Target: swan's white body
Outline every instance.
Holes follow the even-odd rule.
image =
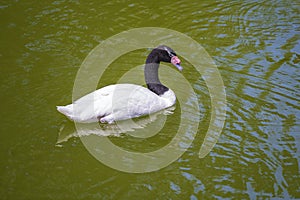
[[[75,122],[88,123],[92,122],[111,123],[115,121],[118,121],[150,114],[171,106],[175,104],[176,98],[174,92],[170,89],[162,95],[160,96],[146,88],[138,85],[130,84],[118,84],[114,85],[111,85],[104,87],[84,96],[77,100],[72,104],[65,106],[57,106],[57,110]]]

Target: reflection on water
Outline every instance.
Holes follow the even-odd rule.
[[[193,2],[184,0],[174,2],[166,1],[92,1],[88,2],[74,1],[50,1],[20,1],[2,2],[0,7],[1,23],[1,53],[0,91],[1,95],[1,181],[0,194],[3,199],[158,199],[166,198],[173,199],[299,199],[300,159],[300,92],[299,68],[300,58],[300,27],[299,2],[290,0],[284,1],[275,0],[267,1],[197,1]],[[209,94],[201,75],[192,73],[192,67],[187,65],[182,74],[191,82],[199,100],[201,114],[203,119],[199,124],[199,130],[194,143],[183,156],[171,165],[157,172],[136,175],[119,172],[106,167],[92,158],[77,138],[63,143],[63,148],[55,148],[54,146],[63,116],[56,112],[55,105],[69,103],[71,98],[73,83],[78,67],[89,52],[101,41],[124,30],[145,26],[156,26],[170,28],[186,34],[193,38],[205,48],[217,63],[225,85],[228,106],[225,127],[218,142],[211,153],[203,159],[198,158],[199,146],[203,141],[209,122],[211,104]],[[112,63],[112,71],[107,71],[107,77],[100,84],[110,84],[128,68],[142,64],[145,56],[140,52],[133,52],[120,62]],[[149,144],[136,144],[143,148],[155,147],[162,144],[152,139]],[[173,136],[173,128],[171,124],[161,137],[168,138]],[[68,136],[60,140],[67,140]]]
[[[78,123],[75,129],[74,123],[69,121],[62,125],[58,134],[57,144],[59,147],[61,143],[66,142],[73,137],[85,137],[90,135],[105,136],[105,137],[110,136],[120,137],[121,135],[126,133],[134,137],[143,138],[147,138],[153,136],[160,131],[166,119],[166,115],[172,114],[175,107],[171,107],[152,114],[148,116],[140,117],[138,118],[125,120],[116,122],[112,124],[102,124],[96,123],[80,124]]]
[[[299,18],[295,13],[295,7],[286,2],[257,3],[245,4],[241,10],[240,15],[226,18],[217,18],[224,23],[238,23],[237,30],[232,32],[239,37],[219,34],[223,38],[232,38],[232,41],[228,40],[217,52],[215,58],[222,68],[223,79],[227,88],[228,105],[227,126],[223,133],[224,139],[216,146],[216,150],[212,155],[212,166],[219,169],[216,187],[234,196],[246,197],[242,191],[246,191],[251,199],[279,197],[286,198],[299,196],[299,185],[295,179],[299,179],[299,150],[300,146],[298,134],[300,130],[299,117],[299,67],[296,67],[299,63]],[[229,7],[225,7],[221,14],[226,10],[233,10]],[[226,31],[228,35],[232,31]]]

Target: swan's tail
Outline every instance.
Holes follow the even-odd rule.
[[[65,106],[57,106],[57,110],[61,113],[68,117],[68,118],[73,119],[73,105],[69,105]]]

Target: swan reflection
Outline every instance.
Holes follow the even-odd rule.
[[[88,123],[79,123],[75,124],[69,120],[67,123],[62,125],[58,134],[57,145],[59,146],[61,143],[66,142],[71,138],[76,137],[82,137],[91,135],[104,136],[110,136],[119,137],[126,133],[134,137],[142,138],[146,138],[151,137],[158,133],[163,127],[166,120],[166,115],[172,115],[175,108],[175,106],[168,108],[152,114],[147,116],[131,119],[120,121],[116,123],[110,124]]]

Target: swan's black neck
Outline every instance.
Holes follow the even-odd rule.
[[[166,62],[170,62],[171,59],[167,52],[161,49],[153,49],[151,53],[148,56],[146,60],[145,69],[144,71],[145,79],[148,89],[157,94],[157,95],[161,95],[165,93],[165,92],[169,90],[170,89],[162,84],[161,83],[158,76],[158,71],[159,65],[161,61]]]

